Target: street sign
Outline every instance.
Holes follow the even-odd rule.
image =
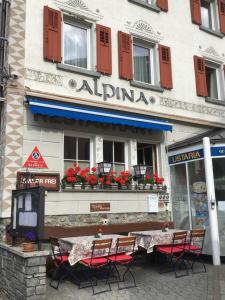
[[[26,161],[23,166],[25,168],[36,168],[41,169],[48,168],[48,167],[36,145],[35,147]]]

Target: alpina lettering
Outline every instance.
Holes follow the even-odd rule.
[[[142,102],[146,104],[146,105],[153,104],[156,102],[151,100],[154,98],[151,95],[147,96],[144,92],[140,92],[132,89],[128,90],[124,88],[120,87],[116,87],[111,84],[105,83],[99,83],[97,78],[93,78],[93,83],[89,82],[86,80],[82,80],[81,82],[77,82],[77,81],[73,79],[73,85],[71,85],[71,81],[70,79],[68,83],[70,87],[74,89],[76,87],[76,91],[77,93],[82,92],[84,91],[89,93],[90,95],[94,95],[100,97],[105,101],[106,101],[111,98],[116,98],[114,99],[119,100],[133,102]]]

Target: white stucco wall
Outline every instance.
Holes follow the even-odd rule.
[[[212,54],[213,50],[218,54],[217,58],[224,62],[224,40],[200,30],[197,25],[192,24],[190,12],[190,1],[186,0],[182,1],[170,0],[168,13],[161,12],[157,13],[124,0],[116,0],[111,2],[100,0],[85,0],[84,2],[89,10],[94,13],[98,10],[101,17],[96,23],[110,27],[112,31],[112,63],[113,69],[111,77],[102,75],[98,82],[99,90],[102,90],[101,83],[107,83],[116,86],[134,90],[137,98],[141,90],[143,91],[147,98],[154,96],[156,103],[147,105],[143,102],[132,103],[128,100],[124,101],[118,100],[114,97],[105,101],[100,96],[90,95],[86,90],[77,94],[76,89],[71,89],[68,84],[69,79],[75,79],[79,87],[83,79],[87,80],[93,89],[93,79],[83,75],[75,74],[57,69],[56,64],[49,62],[43,61],[43,6],[47,5],[52,8],[59,9],[54,0],[41,0],[37,1],[27,0],[27,7],[26,31],[26,50],[25,65],[27,69],[27,74],[26,85],[27,89],[35,90],[47,94],[61,95],[65,98],[70,97],[71,101],[76,101],[76,99],[88,100],[92,103],[98,106],[109,106],[118,109],[133,109],[137,112],[150,114],[193,122],[224,126],[225,116],[225,110],[223,107],[205,102],[205,98],[196,96],[195,77],[194,72],[193,55],[202,55],[202,51],[206,50]],[[171,91],[166,90],[162,93],[131,87],[128,81],[119,79],[118,74],[118,55],[117,34],[118,30],[129,33],[127,25],[133,26],[134,23],[140,20],[147,22],[155,34],[161,38],[161,44],[171,47],[173,82],[174,87]],[[43,79],[43,72],[61,76],[62,85],[52,84],[47,83],[48,80]],[[95,51],[95,33],[93,33],[93,65],[96,66]],[[39,75],[30,73],[30,69],[40,71]],[[165,97],[176,101],[166,101]]]
[[[168,171],[166,151],[166,146],[173,143],[206,131],[215,125],[223,127],[225,123],[225,107],[207,103],[204,98],[196,96],[195,77],[194,70],[193,55],[202,55],[201,51],[213,47],[218,54],[220,59],[224,60],[224,40],[199,30],[198,26],[191,23],[190,6],[189,0],[178,1],[174,0],[169,0],[169,13],[157,13],[123,0],[106,1],[102,0],[85,0],[84,2],[92,14],[102,16],[96,23],[110,27],[112,31],[112,76],[102,76],[98,81],[99,91],[102,92],[102,83],[110,84],[116,87],[124,88],[128,91],[134,90],[136,100],[142,91],[147,99],[154,97],[155,103],[134,102],[118,100],[115,96],[104,101],[102,97],[91,95],[86,91],[79,92],[69,86],[68,82],[71,78],[77,82],[77,87],[81,86],[82,80],[86,80],[93,90],[93,78],[57,69],[56,64],[43,60],[43,6],[47,5],[52,8],[59,9],[54,0],[41,0],[37,1],[27,0],[26,27],[26,51],[25,60],[26,74],[25,87],[27,94],[52,99],[68,101],[74,103],[79,103],[120,110],[126,110],[144,114],[168,118],[174,125],[173,132],[164,134],[159,132],[153,132],[147,135],[136,134],[130,131],[125,132],[99,129],[92,127],[79,126],[78,122],[71,125],[43,120],[35,121],[31,113],[25,108],[24,117],[23,163],[36,145],[48,165],[48,169],[40,171],[60,173],[62,179],[64,174],[63,151],[64,132],[76,132],[82,134],[89,134],[94,137],[101,136],[119,137],[129,142],[128,151],[133,148],[133,142],[140,140],[157,144],[159,174],[166,178],[166,183],[168,184]],[[166,90],[162,93],[131,87],[129,81],[119,79],[118,72],[118,53],[117,34],[118,30],[129,33],[127,25],[133,26],[135,22],[140,20],[147,22],[156,36],[161,38],[160,44],[171,47],[173,82],[174,89]],[[89,201],[100,201],[109,200],[111,204],[111,212],[115,213],[122,212],[147,212],[146,194],[123,194],[123,198],[119,199],[117,193],[109,199],[102,193],[92,193],[92,198],[86,193],[49,193],[46,199],[46,214],[56,214],[89,213]],[[92,65],[96,66],[95,53],[95,32],[93,32],[93,60]],[[95,153],[95,159],[102,156],[98,153]],[[133,165],[131,155],[129,165]]]

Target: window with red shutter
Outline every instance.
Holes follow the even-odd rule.
[[[97,40],[97,71],[98,71],[105,74],[111,75],[112,73],[112,58],[111,39],[111,29],[107,27],[100,25],[96,24]]]
[[[132,54],[132,44],[131,37],[129,34],[119,31],[118,34],[118,45],[119,65],[119,77],[123,79],[131,80],[133,79]]]
[[[44,6],[44,59],[55,62],[61,62],[61,12],[54,9],[47,7],[49,6]]]
[[[207,86],[206,82],[206,78],[205,63],[204,58],[196,56],[194,56],[194,65],[195,71],[196,87],[196,91],[198,96],[204,96],[202,97],[208,96]]]
[[[225,0],[218,0],[218,5],[219,15],[220,25],[220,29],[221,33],[225,34]]]
[[[156,0],[156,5],[163,11],[167,12],[168,10],[168,0]]]
[[[161,87],[168,89],[173,89],[172,74],[171,57],[170,48],[166,46],[160,45],[159,46],[159,53],[160,71],[160,81]]]
[[[196,24],[201,25],[202,21],[201,23],[201,11],[200,0],[190,0],[191,10],[191,12],[192,22]]]

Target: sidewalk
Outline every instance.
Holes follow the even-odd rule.
[[[69,300],[91,300],[89,299],[108,300],[158,300],[225,300],[225,264],[219,267],[215,267],[209,264],[206,265],[207,269],[207,273],[195,274],[179,278],[175,278],[174,273],[169,273],[159,274],[159,268],[151,262],[148,262],[142,258],[137,260],[133,268],[137,283],[137,287],[125,290],[118,290],[116,284],[112,284],[112,292],[103,293],[98,295],[92,296],[91,288],[87,288],[79,290],[77,286],[67,281],[62,283],[57,291],[48,286],[47,289],[47,299],[62,300],[60,299]]]

